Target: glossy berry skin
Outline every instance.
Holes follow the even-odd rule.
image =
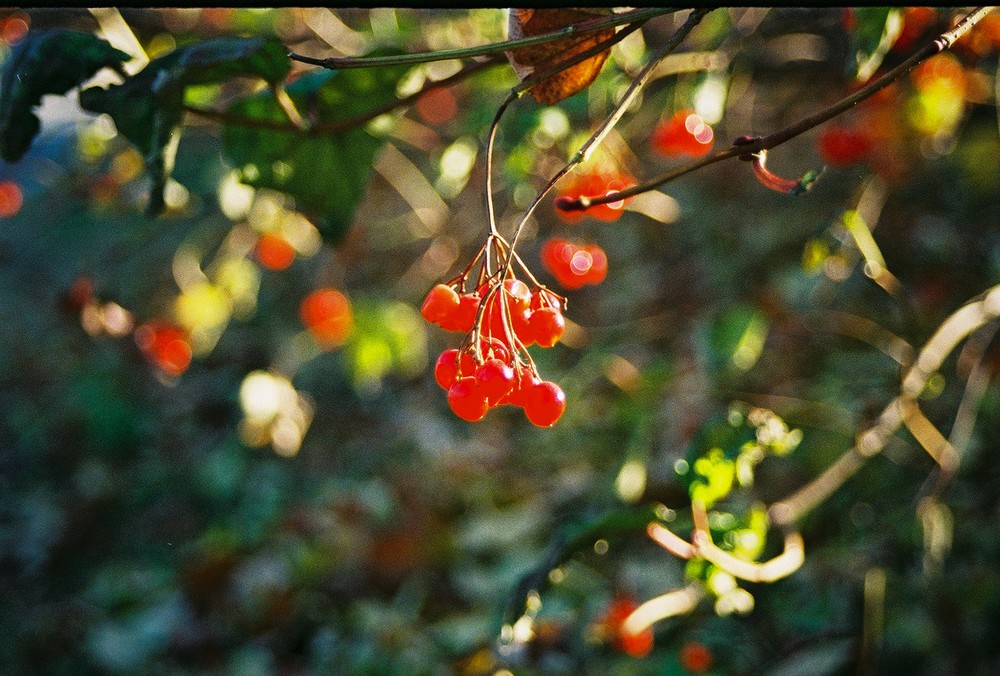
[[[421,309],[421,314],[425,320],[433,324],[438,324],[444,319],[453,315],[458,309],[460,305],[459,295],[452,287],[442,284],[437,284],[430,291],[426,297]]]
[[[561,338],[565,331],[565,321],[562,315],[556,308],[540,308],[532,313],[529,324],[532,337],[541,347],[546,348],[554,346]]]
[[[555,424],[565,411],[566,405],[566,398],[562,389],[556,384],[550,381],[544,381],[533,386],[525,395],[523,406],[528,420],[538,427],[550,427]]]
[[[817,138],[817,148],[821,157],[826,164],[837,167],[848,167],[864,160],[872,148],[872,139],[865,133],[852,127],[836,124],[831,124],[824,127]]]
[[[476,370],[476,382],[480,392],[490,404],[494,404],[502,398],[510,393],[515,383],[515,376],[514,369],[499,359],[488,360]]]
[[[475,422],[481,420],[490,408],[486,398],[477,386],[476,378],[471,376],[457,379],[449,388],[447,397],[449,405],[453,413],[460,418],[469,422]]]
[[[652,147],[658,154],[669,157],[680,156],[701,157],[711,151],[714,143],[714,133],[711,127],[698,115],[688,109],[678,110],[670,119],[657,125],[650,140]]]

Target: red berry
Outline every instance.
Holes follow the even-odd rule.
[[[866,133],[854,128],[834,123],[824,127],[817,138],[817,148],[821,157],[825,163],[838,167],[847,167],[863,160],[871,150],[872,140]]]
[[[634,658],[642,658],[648,656],[654,647],[654,637],[652,629],[648,628],[637,634],[629,634],[624,632],[622,626],[627,617],[639,606],[631,598],[620,596],[612,601],[601,623],[612,637],[612,645],[618,650]]]
[[[624,206],[624,201],[619,201],[596,205],[581,211],[561,209],[560,205],[566,202],[583,196],[591,198],[601,198],[635,184],[635,180],[626,174],[592,172],[578,175],[566,187],[562,194],[555,199],[556,213],[564,220],[571,223],[577,222],[587,215],[608,222],[616,220],[620,217]]]
[[[531,292],[528,286],[522,281],[515,279],[509,279],[504,281],[504,287],[508,301],[508,305],[512,313],[517,309],[523,310],[529,308],[531,300]]]
[[[560,340],[565,330],[565,321],[561,313],[557,309],[546,307],[532,312],[530,323],[532,335],[539,345],[544,348],[552,347]]]
[[[459,418],[471,422],[476,422],[484,417],[489,408],[486,398],[478,388],[476,378],[471,376],[457,379],[449,388],[447,397],[450,408]]]
[[[516,406],[523,408],[530,392],[538,385],[542,382],[537,375],[530,371],[526,368],[522,368],[519,372],[513,389],[506,399],[499,402]]]
[[[312,292],[304,298],[300,305],[299,311],[301,320],[319,344],[324,348],[335,347],[345,342],[353,326],[353,314],[350,302],[344,294],[332,288],[323,288]]]
[[[564,392],[556,383],[545,381],[533,386],[524,396],[524,410],[529,421],[540,427],[550,427],[555,424],[565,411],[566,399]]]
[[[429,292],[421,308],[421,315],[430,323],[437,324],[457,311],[461,303],[458,294],[452,287],[442,284],[436,284]]]
[[[681,649],[679,653],[679,659],[683,668],[690,673],[697,674],[705,673],[710,669],[714,661],[712,653],[706,646],[699,642],[693,641],[688,641]]]
[[[700,116],[687,109],[678,111],[668,120],[660,123],[655,129],[651,138],[651,144],[654,150],[660,154],[667,156],[686,155],[694,157],[699,157],[708,153],[711,149],[714,142],[714,133],[710,125],[705,122]]]
[[[286,269],[295,261],[296,250],[286,239],[278,234],[269,232],[261,235],[256,245],[255,254],[262,266],[268,269],[278,271]]]
[[[599,284],[606,278],[608,261],[605,253],[603,249],[597,245],[589,244],[582,249],[591,256],[591,266],[585,277],[586,283],[594,285]]]
[[[525,309],[521,311],[515,311],[512,307],[512,314],[511,319],[512,325],[512,329],[520,342],[526,347],[535,344],[536,340],[530,325],[533,310],[529,309]]]
[[[476,382],[480,391],[486,398],[487,402],[494,403],[510,393],[515,383],[515,376],[514,369],[498,359],[493,358],[487,361],[476,370]]]
[[[137,328],[134,335],[137,344],[147,359],[163,371],[172,376],[178,376],[185,372],[190,364],[192,353],[187,333],[179,327],[159,321],[151,321]]]
[[[458,376],[459,367],[458,363],[459,357],[459,350],[452,348],[443,351],[438,358],[435,365],[434,372],[436,382],[445,390],[449,389]]]

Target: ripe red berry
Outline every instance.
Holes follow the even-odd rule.
[[[856,128],[834,123],[828,125],[822,129],[817,138],[817,149],[824,162],[832,166],[841,167],[847,167],[863,160],[871,150],[872,140],[869,135]]]
[[[701,157],[710,151],[714,142],[714,133],[710,125],[705,122],[703,118],[687,108],[676,112],[669,120],[660,123],[655,129],[651,138],[651,145],[656,152],[662,155],[669,156],[686,155],[694,157]]]
[[[619,174],[606,172],[592,171],[587,173],[576,175],[555,200],[556,212],[563,220],[572,223],[578,222],[586,216],[590,216],[606,222],[616,221],[623,214],[624,200],[595,205],[583,211],[570,211],[559,207],[567,200],[574,200],[580,197],[602,198],[635,184],[635,179],[624,173]]]
[[[460,304],[459,294],[451,287],[443,284],[436,284],[429,292],[425,299],[421,309],[421,315],[430,323],[437,324],[457,311]]]
[[[612,601],[600,623],[610,635],[612,644],[616,649],[634,658],[642,658],[648,656],[654,647],[654,637],[652,629],[648,628],[637,634],[630,634],[623,631],[622,625],[627,618],[638,606],[636,602],[626,596],[619,596]]]
[[[712,653],[704,644],[694,641],[689,641],[682,646],[679,655],[679,659],[683,668],[689,673],[698,674],[705,673],[712,667],[714,660]]]
[[[284,237],[275,233],[268,232],[261,235],[256,245],[255,254],[262,266],[268,269],[278,271],[286,269],[293,263],[296,256],[296,249]]]
[[[488,360],[476,369],[476,382],[479,390],[489,403],[494,404],[503,397],[510,393],[515,383],[515,376],[514,369],[500,360],[495,358]]]
[[[307,295],[299,306],[300,319],[320,346],[324,348],[336,347],[345,342],[353,326],[353,314],[350,302],[344,294],[332,288],[321,288]]]
[[[449,388],[447,397],[449,406],[455,415],[469,422],[475,422],[482,419],[490,408],[486,398],[477,386],[476,378],[470,376],[457,379]]]
[[[175,377],[180,375],[188,369],[192,356],[192,352],[187,333],[182,329],[174,325],[159,321],[151,321],[137,328],[134,335],[137,344],[147,359],[167,374]]]
[[[530,327],[533,339],[542,347],[547,348],[554,346],[561,338],[565,331],[565,321],[561,313],[555,308],[548,307],[538,309],[531,314]]]
[[[565,411],[566,399],[564,392],[558,385],[550,381],[545,381],[535,385],[524,394],[524,410],[529,421],[540,427],[550,427],[555,424]]]
[[[560,239],[554,238],[547,241],[542,247],[541,258],[544,267],[567,289],[576,289],[588,284],[599,284],[605,279],[607,272],[607,258],[602,248],[592,244],[581,247],[574,243]]]
[[[434,370],[435,379],[439,386],[446,390],[448,390],[457,378],[459,369],[459,350],[452,348],[443,351],[439,356],[436,362]]]
[[[508,304],[512,313],[516,310],[523,310],[530,308],[531,296],[531,292],[528,286],[524,282],[514,279],[508,279],[504,281],[504,287],[508,300]]]

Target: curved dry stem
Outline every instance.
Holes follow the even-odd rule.
[[[816,478],[787,498],[773,504],[768,511],[771,522],[781,526],[791,525],[826,499],[860,469],[868,459],[880,453],[891,436],[906,422],[914,420],[913,410],[916,400],[933,374],[940,368],[944,361],[965,338],[986,324],[1000,317],[1000,284],[988,289],[978,300],[972,300],[945,319],[918,354],[914,364],[906,371],[901,383],[900,394],[887,404],[875,424],[858,436],[856,444]],[[951,466],[952,459],[941,462],[943,471]]]

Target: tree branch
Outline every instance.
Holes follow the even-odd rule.
[[[992,11],[994,7],[979,7],[968,14],[951,30],[944,33],[876,80],[854,93],[826,108],[768,136],[751,138],[745,143],[733,146],[688,165],[676,168],[650,181],[604,196],[590,198],[585,196],[572,199],[560,199],[559,208],[566,211],[581,211],[593,206],[621,200],[659,187],[671,181],[709,165],[735,157],[748,158],[756,153],[774,148],[837,116],[886,87],[923,61],[949,48],[983,18]]]
[[[372,57],[331,57],[322,59],[298,54],[294,52],[289,53],[290,58],[297,61],[330,69],[346,69],[418,64],[444,60],[468,58],[501,53],[513,49],[541,44],[587,34],[623,24],[646,20],[653,17],[669,14],[679,11],[675,8],[648,8],[624,12],[607,17],[590,20],[568,26],[558,30],[536,36],[467,48],[463,48],[394,56]]]
[[[417,92],[374,108],[361,116],[315,125],[307,129],[303,129],[283,120],[272,120],[235,115],[225,112],[188,105],[182,106],[185,112],[221,123],[253,128],[295,133],[306,136],[318,136],[339,133],[363,126],[378,116],[411,104],[431,90],[450,86],[482,70],[506,62],[503,56],[493,56],[487,59],[471,63],[452,75],[437,81],[427,82]]]

